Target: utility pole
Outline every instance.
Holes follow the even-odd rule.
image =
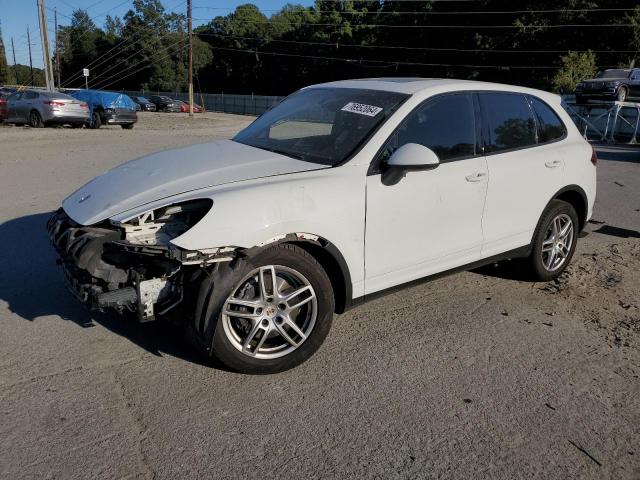
[[[47,91],[53,91],[55,84],[53,78],[52,65],[50,53],[49,49],[48,30],[45,9],[45,0],[37,0],[39,15],[40,29],[42,46],[46,85]]]
[[[54,15],[55,37],[55,54],[56,68],[57,84],[59,88],[61,84],[60,75],[61,75],[60,70],[60,59],[59,48],[58,31],[57,12],[57,8],[54,8]]]
[[[193,60],[192,17],[192,0],[187,0],[188,31],[189,40],[188,79],[189,87],[188,85],[189,93],[189,116],[193,117],[194,108],[193,107],[194,102],[193,89]]]
[[[30,75],[31,79],[30,81],[30,85],[34,87],[34,75],[32,58],[30,37],[30,33],[29,26],[27,26],[27,33],[28,45],[29,55]]]
[[[11,37],[11,43],[13,54],[13,69],[16,82],[16,86],[20,84],[19,80],[18,75],[16,64],[15,50],[14,45],[13,37]]]

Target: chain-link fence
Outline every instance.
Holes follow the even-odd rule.
[[[204,106],[206,111],[213,111],[227,113],[247,115],[260,115],[281,101],[285,97],[276,96],[241,95],[218,94],[194,94],[195,103]],[[142,96],[148,98],[154,95],[161,95],[188,102],[188,93],[163,92],[147,91],[125,91],[126,94],[132,96]]]

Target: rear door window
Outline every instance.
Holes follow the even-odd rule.
[[[544,143],[553,141],[564,137],[567,132],[566,127],[562,121],[554,111],[545,103],[541,100],[535,97],[530,97],[532,106],[537,116],[538,136],[538,143]]]
[[[485,153],[492,153],[528,147],[536,145],[536,124],[533,113],[524,94],[515,93],[489,92],[480,92],[479,96],[486,124],[486,134]]]

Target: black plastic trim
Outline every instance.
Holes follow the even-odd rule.
[[[360,297],[353,299],[348,305],[345,311],[363,304],[367,302],[387,295],[403,289],[418,285],[453,274],[475,269],[484,266],[504,260],[519,258],[525,258],[530,255],[532,246],[526,245],[506,252],[458,267],[424,277]]]

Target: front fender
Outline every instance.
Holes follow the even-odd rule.
[[[358,282],[364,283],[364,266],[365,170],[361,167],[345,165],[341,167],[244,182],[217,189],[208,196],[214,203],[209,213],[198,223],[182,235],[172,240],[173,245],[189,250],[202,250],[219,247],[234,247],[249,248],[280,240],[293,233],[302,232],[318,236],[328,240],[338,249],[344,258],[351,273],[355,296]]]

